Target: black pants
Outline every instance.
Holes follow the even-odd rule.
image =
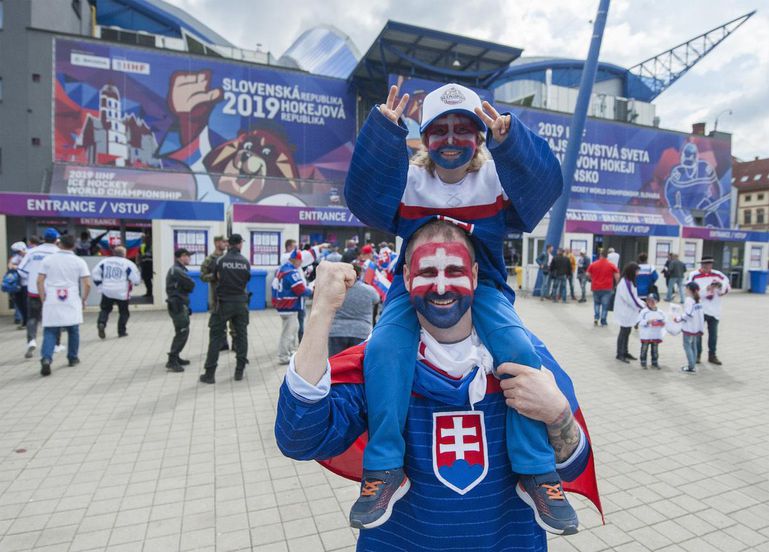
[[[118,335],[121,336],[126,335],[127,322],[130,317],[128,300],[123,300],[115,299],[102,295],[100,306],[100,312],[98,317],[97,324],[101,326],[106,326],[114,305],[117,305],[119,314],[118,321]]]
[[[27,342],[32,341],[36,339],[38,324],[41,324],[42,320],[42,303],[39,297],[27,296]]]
[[[244,302],[231,303],[227,302],[220,302],[215,311],[211,313],[209,320],[209,345],[204,367],[207,373],[211,374],[215,372],[218,362],[219,355],[223,342],[226,338],[226,329],[228,321],[234,329],[233,344],[237,361],[237,369],[243,369],[247,363],[247,352],[248,348],[247,333],[247,327],[249,323],[249,317],[248,304]]]
[[[303,309],[297,312],[298,322],[298,343],[301,343],[304,333],[304,326],[306,310]]]
[[[620,331],[617,340],[617,357],[624,358],[628,353],[628,342],[632,327],[620,327]]]
[[[329,357],[333,356],[349,348],[357,345],[365,340],[365,338],[353,337],[329,337],[328,340]]]
[[[641,364],[646,365],[647,361],[647,353],[650,348],[651,350],[651,358],[652,364],[658,364],[658,343],[642,342],[641,347],[640,356],[640,360]]]
[[[168,311],[174,325],[175,333],[169,353],[171,355],[179,355],[186,344],[189,336],[190,314],[188,306],[182,302],[177,300],[173,300],[168,303]]]
[[[709,315],[704,315],[705,322],[707,326],[708,334],[708,350],[709,356],[716,356],[717,341],[718,335],[718,329],[719,319]],[[697,358],[699,359],[702,353],[702,337],[700,334],[697,338]]]
[[[21,286],[19,291],[12,295],[13,303],[18,310],[22,317],[21,324],[26,327],[27,321],[27,286]]]

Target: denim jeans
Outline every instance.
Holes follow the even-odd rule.
[[[41,359],[51,362],[53,355],[54,349],[59,339],[60,335],[62,329],[66,331],[68,335],[68,343],[67,358],[71,360],[78,357],[79,347],[79,325],[64,327],[43,327],[43,344],[41,350]]]
[[[683,278],[670,278],[668,285],[666,299],[668,302],[672,301],[672,297],[677,287],[681,305],[684,303]]]
[[[549,296],[550,286],[551,281],[549,273],[543,271],[540,292],[540,298],[544,298]]]
[[[553,278],[553,282],[551,294],[551,299],[555,301],[560,293],[562,298],[562,302],[566,303],[567,291],[567,276],[558,276]]]
[[[719,319],[709,315],[704,315],[705,322],[707,327],[708,335],[708,350],[709,356],[715,356],[716,353],[718,329]],[[700,357],[702,353],[702,334],[697,337],[697,357]]]
[[[691,335],[683,334],[683,345],[685,353],[687,358],[688,368],[694,371],[697,355],[697,341],[702,337],[699,335]]]
[[[585,301],[586,299],[586,289],[587,279],[586,275],[582,274],[584,275],[578,275],[578,280],[580,285],[581,293],[580,301]]]
[[[606,326],[607,320],[608,308],[611,297],[612,290],[593,290],[594,310],[594,320],[598,321],[600,319],[601,324]]]

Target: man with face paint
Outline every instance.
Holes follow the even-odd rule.
[[[367,225],[402,236],[406,248],[410,236],[431,217],[459,220],[475,241],[480,284],[471,303],[453,288],[451,297],[438,300],[428,291],[424,298],[410,298],[402,273],[404,262],[398,262],[382,315],[367,345],[364,368],[366,379],[378,384],[366,386],[369,440],[363,457],[364,476],[361,496],[349,515],[352,527],[365,528],[386,522],[388,506],[399,497],[408,481],[403,465],[405,446],[402,436],[414,374],[412,364],[420,340],[417,314],[434,313],[447,324],[463,309],[472,308],[477,334],[492,356],[495,368],[508,361],[539,369],[541,361],[512,306],[515,294],[508,284],[503,252],[503,236],[510,232],[531,232],[563,190],[560,165],[547,144],[510,113],[500,114],[472,90],[457,84],[447,84],[428,94],[422,105],[421,129],[423,149],[409,161],[406,146],[407,129],[399,119],[408,102],[408,94],[397,101],[398,87],[392,87],[386,103],[374,108],[359,133],[345,187],[345,196],[350,210]],[[528,424],[521,415],[526,440],[540,443],[540,457],[520,473],[545,473],[544,465],[552,465],[552,456],[542,424]],[[434,252],[436,277],[444,287],[449,275],[437,269],[450,254]],[[576,520],[569,515],[562,526],[566,532],[576,530]],[[376,485],[375,501],[365,496],[366,482]]]
[[[574,418],[582,419],[567,378],[541,343],[531,336],[548,370],[537,370],[521,365],[505,364],[495,369],[489,351],[480,341],[472,306],[478,288],[479,269],[474,257],[476,243],[450,222],[435,221],[427,223],[415,236],[406,250],[402,276],[419,320],[419,347],[411,361],[415,374],[410,392],[404,436],[406,443],[405,467],[410,476],[398,489],[399,501],[388,504],[387,523],[381,521],[360,532],[357,551],[406,550],[413,552],[442,549],[485,551],[543,551],[548,548],[543,523],[527,504],[528,495],[518,490],[523,478],[515,469],[526,469],[534,457],[526,435],[511,432],[506,412],[528,417],[544,428],[552,462],[557,462],[556,481],[547,481],[548,515],[558,518],[560,509],[569,509],[558,476],[570,482],[568,489],[583,493],[599,507],[588,438]],[[360,477],[360,437],[365,431],[369,414],[364,391],[371,385],[361,367],[368,352],[363,343],[329,359],[326,344],[331,322],[355,276],[348,266],[321,264],[306,337],[290,364],[279,398],[275,430],[278,446],[285,455],[300,460],[317,459],[335,473],[351,478]],[[362,479],[365,501],[379,502],[378,490],[384,482]],[[495,375],[516,375],[500,381]]]

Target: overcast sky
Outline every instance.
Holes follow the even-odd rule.
[[[731,109],[733,115],[721,114],[718,125],[720,130],[733,133],[733,155],[745,160],[769,155],[769,0],[626,0],[616,0],[611,4],[600,60],[628,67],[757,8],[753,17],[655,100],[662,127],[689,132],[692,122],[705,121],[710,132],[719,113]],[[255,49],[257,42],[278,58],[302,31],[321,23],[332,24],[349,36],[364,54],[388,19],[446,31],[522,48],[525,56],[541,55],[584,58],[587,53],[594,14],[599,0],[481,0],[446,2],[423,0],[415,2],[330,0],[166,0],[184,9],[240,48]]]

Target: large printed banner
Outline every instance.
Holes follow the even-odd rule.
[[[224,206],[220,203],[185,201],[170,201],[102,198],[98,197],[77,197],[61,195],[8,193],[0,193],[0,214],[24,217],[104,218],[153,220],[154,219],[189,220],[209,220],[220,221],[224,219]]]
[[[342,200],[339,191],[350,162],[355,130],[355,97],[346,81],[213,59],[79,40],[55,39],[54,161],[64,164],[55,173],[51,188],[54,192],[122,197],[149,197],[161,190],[165,199],[193,199],[227,204],[241,202],[302,206],[309,204],[338,205]]]
[[[722,228],[730,226],[731,146],[729,141],[589,118],[586,125],[575,172],[569,204],[568,220],[650,224],[694,225],[695,217],[701,217],[704,226]],[[569,137],[570,116],[501,105],[499,107],[513,112],[528,126],[547,141],[558,158],[563,161]]]
[[[722,228],[730,225],[731,147],[729,141],[589,118],[583,137],[569,203],[568,222],[583,223],[582,227],[600,228],[599,223],[652,226],[643,233],[655,232],[654,226],[675,225],[694,225],[694,216],[701,217],[705,226]],[[497,110],[513,112],[532,130],[547,141],[559,160],[563,161],[568,141],[571,116],[498,103]],[[404,119],[409,130],[408,142],[411,148],[418,148],[421,105],[425,95],[444,83],[391,75],[389,84],[399,84],[401,94],[409,93],[411,97],[404,113]],[[492,94],[487,90],[476,89],[483,100],[492,101]],[[658,228],[659,235],[667,235],[671,230]]]

